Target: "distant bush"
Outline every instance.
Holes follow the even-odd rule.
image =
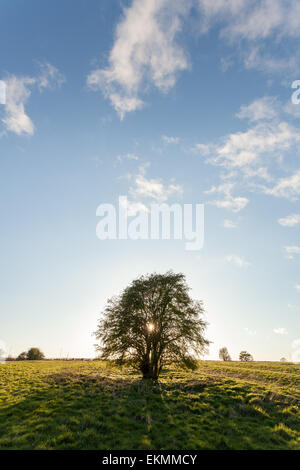
[[[280,360],[280,362],[287,362],[287,359],[284,357],[283,356]]]
[[[243,362],[248,362],[253,361],[253,356],[251,354],[246,351],[241,351],[239,356],[239,360]]]

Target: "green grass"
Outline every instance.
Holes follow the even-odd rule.
[[[300,366],[283,363],[228,363],[205,361],[201,362],[197,371],[189,372],[173,369],[165,370],[158,384],[147,383],[141,380],[139,375],[129,370],[113,368],[108,363],[79,361],[69,362],[57,361],[27,362],[9,362],[0,366],[0,449],[155,449],[300,449]]]

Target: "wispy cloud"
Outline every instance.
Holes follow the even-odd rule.
[[[139,97],[145,93],[147,87],[153,86],[162,92],[166,92],[175,85],[177,73],[188,68],[187,56],[175,39],[182,29],[183,20],[189,12],[191,1],[183,2],[175,0],[133,0],[131,6],[124,9],[124,14],[116,29],[115,36],[115,41],[109,55],[107,67],[95,69],[88,75],[87,84],[92,90],[101,90],[111,103],[122,120],[126,113],[142,108],[144,104],[143,99]]]
[[[204,156],[209,156],[214,149],[214,146],[209,144],[197,143],[191,150],[194,152]]]
[[[283,226],[286,227],[293,227],[300,223],[300,214],[292,214],[288,216],[283,218],[278,219],[278,223]]]
[[[237,227],[237,223],[229,219],[224,219],[223,226],[226,228],[235,228]]]
[[[235,265],[241,268],[246,268],[250,266],[251,264],[242,257],[234,254],[232,254],[225,257],[226,261]]]
[[[251,193],[255,192],[296,201],[300,195],[300,171],[296,170],[292,175],[279,177],[278,174],[282,171],[284,159],[292,152],[298,156],[300,152],[300,136],[299,129],[281,119],[281,114],[285,112],[283,106],[276,97],[266,97],[255,100],[251,103],[241,107],[238,113],[238,118],[244,118],[248,120],[248,128],[244,131],[234,132],[222,138],[218,142],[198,143],[191,150],[206,157],[205,162],[219,167],[223,170],[219,176],[221,184],[217,184],[204,193],[210,195],[223,193],[224,197],[209,202],[218,207],[238,212],[245,208],[249,202],[249,198],[244,196],[235,196],[234,193],[242,190]],[[292,215],[287,218],[280,219],[279,224],[286,226],[295,226],[300,220],[299,215]]]
[[[233,46],[238,42],[241,46],[242,57],[247,68],[256,68],[269,73],[294,72],[299,66],[299,54],[292,40],[300,36],[300,6],[298,0],[220,0],[212,2],[211,0],[197,0],[201,13],[201,27],[203,34],[217,24],[220,28],[220,36]],[[280,51],[277,46],[275,55],[270,45],[270,38],[275,45],[289,39],[291,43],[289,50],[280,55]]]
[[[244,327],[244,331],[250,336],[255,336],[257,334],[256,330],[249,329],[247,326],[245,329]]]
[[[48,62],[38,62],[39,68],[40,68],[40,72],[36,78],[36,82],[40,90],[48,89],[52,90],[60,86],[66,82],[65,76],[54,66]]]
[[[263,39],[276,34],[279,38],[283,35],[293,37],[299,37],[300,20],[298,15],[299,11],[299,3],[295,0],[219,0],[215,2],[208,0],[199,0],[200,8],[201,6],[206,16],[206,21],[222,21],[225,23],[222,30],[222,35],[232,40],[239,38],[244,38],[250,41],[254,40]]]
[[[278,114],[276,97],[272,97],[266,96],[267,97],[260,98],[254,101],[248,105],[242,105],[239,112],[238,111],[237,116],[241,119],[247,119],[253,122],[263,120],[271,120],[277,117]]]
[[[180,140],[179,137],[175,137],[163,135],[162,137],[163,141],[167,144],[178,144]]]
[[[246,166],[251,164],[260,162],[263,156],[267,154],[278,155],[281,151],[289,149],[296,143],[300,141],[299,132],[286,122],[273,123],[261,122],[260,123],[248,129],[247,131],[234,133],[225,138],[224,143],[216,147],[215,152],[215,156],[212,156],[211,161],[224,166],[233,168]]]
[[[5,80],[6,86],[6,100],[4,116],[2,122],[6,130],[20,135],[22,134],[33,135],[35,129],[32,121],[25,111],[25,106],[31,94],[31,88],[35,81],[33,78],[27,77],[21,77],[11,76]]]
[[[181,186],[173,184],[173,183],[168,185],[163,183],[160,179],[148,178],[146,176],[146,172],[145,167],[141,167],[139,172],[134,178],[134,185],[130,189],[130,194],[135,198],[146,198],[155,200],[159,202],[163,202],[167,200],[170,196],[178,194],[182,194],[183,190]]]
[[[265,193],[278,197],[286,198],[294,201],[297,200],[300,194],[300,169],[290,176],[284,178],[280,178],[276,185],[271,188],[265,188]]]
[[[225,183],[218,186],[214,186],[208,190],[203,192],[208,195],[218,193],[223,194],[223,198],[214,200],[209,202],[210,204],[214,205],[219,208],[223,208],[229,210],[233,212],[238,212],[245,208],[249,201],[246,197],[236,196],[232,196],[232,192],[235,186],[234,183]]]
[[[300,246],[285,246],[284,248],[286,252],[286,253],[291,254],[300,254]]]
[[[287,329],[283,327],[278,327],[280,328],[274,328],[273,331],[275,334],[282,335],[287,335],[288,333]]]
[[[120,204],[122,208],[127,210],[128,217],[129,216],[134,216],[139,212],[144,212],[148,213],[150,211],[149,210],[146,205],[141,202],[136,202],[128,200],[130,199],[120,198]]]
[[[62,74],[55,67],[48,63],[40,64],[40,72],[37,76],[31,77],[22,77],[14,75],[10,75],[4,80],[6,84],[6,103],[4,107],[4,115],[1,120],[6,131],[12,132],[18,135],[34,135],[35,127],[31,119],[27,113],[25,107],[31,95],[33,87],[37,86],[41,92],[46,89],[53,89],[57,86],[59,87],[65,80]]]
[[[207,143],[197,143],[192,150],[208,157],[207,162],[227,168],[229,170],[237,170],[242,171],[244,176],[249,177],[256,176],[267,181],[271,179],[266,166],[269,162],[273,162],[275,157],[280,158],[283,152],[294,149],[299,153],[299,147],[300,139],[299,130],[284,120],[280,119],[283,109],[276,97],[265,97],[254,100],[251,104],[241,106],[237,117],[249,120],[247,130],[235,132],[221,138],[219,143],[215,142]]]
[[[300,66],[300,55],[292,41],[300,36],[300,6],[298,0],[184,0],[132,0],[130,6],[125,8],[121,19],[116,27],[113,44],[108,56],[108,66],[95,68],[87,77],[87,86],[94,91],[100,90],[111,103],[122,120],[127,113],[140,109],[144,106],[144,94],[153,87],[164,93],[171,89],[176,82],[178,74],[189,67],[188,54],[180,42],[180,34],[187,24],[192,7],[194,14],[197,6],[200,13],[197,27],[194,19],[192,31],[204,34],[217,25],[219,29],[222,42],[226,40],[233,48],[238,41],[240,46],[238,52],[242,59],[246,68],[255,68],[271,73],[294,71]],[[277,47],[275,55],[271,44],[290,40],[289,54],[286,46],[282,55]],[[268,103],[266,99],[264,103],[257,103],[250,111],[254,116],[263,111],[261,105],[264,104],[264,112]],[[222,59],[221,65],[225,71],[232,64],[232,59]]]
[[[139,159],[140,158],[136,155],[132,153],[128,153],[123,155],[118,155],[117,158],[117,162],[118,160],[121,164],[124,160],[138,161]]]

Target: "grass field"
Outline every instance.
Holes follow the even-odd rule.
[[[108,363],[79,361],[69,362],[60,361],[26,362],[9,362],[0,366],[0,449],[149,449],[153,450],[170,449],[300,449],[300,366],[286,363],[227,363],[206,361],[200,362],[198,371],[165,370],[158,384],[147,383],[141,380],[139,375],[129,370],[113,368]]]

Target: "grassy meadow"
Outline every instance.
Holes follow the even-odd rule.
[[[157,384],[141,380],[140,375],[131,370],[117,368],[100,361],[89,362],[83,361],[25,361],[21,362],[10,362],[0,365],[0,449],[149,449],[153,450],[216,449],[300,449],[300,366],[286,363],[271,363],[255,362],[251,363],[202,361],[194,373],[175,369],[164,370]]]

